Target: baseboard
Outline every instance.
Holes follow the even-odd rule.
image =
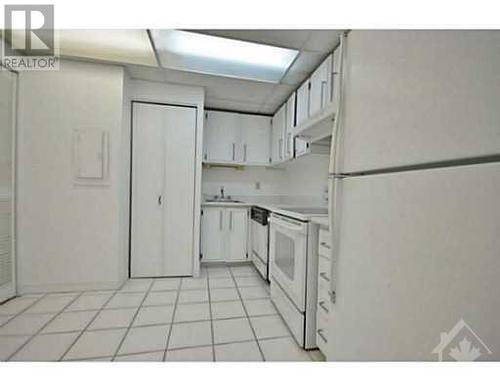
[[[117,289],[122,285],[125,280],[121,281],[113,282],[80,283],[76,284],[46,284],[26,285],[22,285],[18,287],[18,295],[37,293],[60,293],[71,292],[90,291],[109,290],[113,290]]]

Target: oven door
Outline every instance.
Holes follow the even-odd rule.
[[[269,254],[271,267],[270,273],[272,277],[280,286],[288,297],[296,306],[301,312],[305,311],[306,268],[307,256],[307,223],[273,214],[271,218],[270,231],[270,250]]]
[[[256,221],[251,219],[252,239],[252,257],[253,262],[257,269],[264,279],[268,280],[268,229],[269,225],[263,225]]]

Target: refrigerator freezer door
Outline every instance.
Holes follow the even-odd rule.
[[[500,31],[375,31],[353,31],[348,34],[346,45],[346,64],[343,120],[341,124],[341,136],[343,143],[341,164],[334,170],[338,173],[357,172],[385,168],[500,154],[500,112],[498,106],[500,92]]]
[[[500,162],[479,165],[342,179],[342,200],[337,252],[335,252],[337,288],[337,300],[330,318],[328,359],[333,360],[438,360],[433,350],[440,341],[440,334],[450,330],[463,318],[493,353],[489,355],[482,346],[482,360],[500,360],[500,218]]]

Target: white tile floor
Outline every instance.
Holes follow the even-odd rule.
[[[269,298],[269,288],[251,265],[237,266],[215,266],[202,269],[200,278],[137,279],[128,281],[118,291],[76,292],[61,294],[27,295],[16,298],[0,306],[0,361],[59,361],[64,360],[91,361],[308,361],[321,359],[317,351],[307,352],[299,348]]]

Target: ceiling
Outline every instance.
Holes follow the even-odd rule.
[[[131,77],[137,79],[175,83],[201,86],[205,88],[205,107],[213,108],[269,114],[274,113],[277,109],[300,84],[339,43],[341,30],[191,30],[201,33],[294,49],[299,50],[299,54],[279,84],[260,82],[174,70],[132,65],[127,66]]]
[[[147,30],[60,30],[61,57],[82,58],[124,64],[128,70],[131,78],[136,79],[200,86],[205,88],[205,107],[268,114],[272,114],[338,44],[342,30],[190,30],[194,32],[293,49],[300,52],[279,83],[270,83],[163,68],[157,66]]]

